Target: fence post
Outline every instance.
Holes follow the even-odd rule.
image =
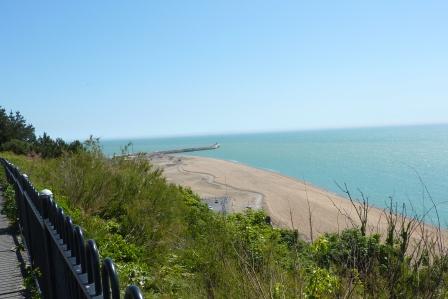
[[[115,266],[110,258],[106,258],[103,262],[102,269],[102,281],[103,295],[103,299],[120,299],[120,293],[118,276],[116,272]]]
[[[143,296],[140,290],[137,286],[133,285],[132,285],[128,287],[127,288],[125,292],[125,299],[143,299]]]
[[[45,252],[44,263],[44,269],[41,268],[45,286],[41,286],[41,290],[44,294],[43,298],[54,298],[53,293],[53,282],[54,280],[52,268],[52,258],[51,247],[49,243],[51,238],[47,229],[45,223],[49,217],[49,210],[50,204],[52,200],[53,194],[50,190],[44,188],[39,194],[39,203],[43,224],[42,231],[43,229],[43,236],[42,245],[44,248],[43,252]]]
[[[93,283],[95,288],[94,293],[96,296],[102,294],[101,277],[99,265],[99,256],[95,241],[91,239],[89,239],[86,244],[86,256],[88,272],[88,280],[89,284]]]

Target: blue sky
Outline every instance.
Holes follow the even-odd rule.
[[[179,135],[210,133],[239,132],[411,124],[448,123],[448,1],[407,1],[53,1],[0,1],[0,105],[8,109],[19,110],[37,127],[37,133],[45,132],[68,139],[84,138],[91,134],[104,138]]]

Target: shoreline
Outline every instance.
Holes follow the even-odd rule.
[[[223,161],[231,163],[238,165],[242,165],[251,168],[256,169],[261,171],[265,171],[271,173],[272,175],[276,175],[282,178],[283,178],[296,181],[306,185],[312,187],[317,190],[319,190],[323,193],[330,194],[333,196],[337,197],[341,197],[345,199],[346,200],[348,200],[341,195],[329,190],[322,188],[324,187],[317,186],[312,183],[308,181],[291,176],[289,176],[278,171],[271,169],[252,166],[248,164],[234,160],[227,160],[214,158],[204,157],[208,159],[215,160]],[[187,157],[192,157],[192,156],[184,155],[182,156]],[[193,157],[195,157],[204,158],[199,156],[194,156]]]
[[[202,198],[216,198],[225,198],[231,202],[226,206],[229,212],[241,212],[248,208],[256,209],[263,208],[271,218],[275,226],[297,229],[305,239],[311,240],[327,232],[339,232],[360,223],[355,208],[349,199],[337,194],[316,186],[306,181],[297,179],[274,171],[253,167],[237,161],[230,161],[213,158],[183,155],[161,155],[150,158],[151,163],[163,170],[163,174],[169,182],[189,187]],[[387,225],[384,209],[370,206],[367,225],[367,233],[381,233],[384,237]],[[424,232],[437,233],[437,227],[424,223]],[[447,230],[441,229],[444,234]]]

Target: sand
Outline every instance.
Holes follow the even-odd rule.
[[[356,211],[352,203],[348,199],[314,186],[308,183],[270,171],[255,168],[239,163],[210,158],[187,156],[159,155],[151,158],[151,162],[162,169],[165,176],[169,182],[189,187],[203,198],[227,197],[230,202],[227,206],[228,212],[239,212],[248,208],[257,209],[264,209],[271,217],[273,224],[280,227],[286,227],[298,230],[304,238],[309,240],[327,232],[337,232],[359,223]],[[368,216],[367,233],[385,233],[386,219],[383,209],[371,207]],[[434,227],[428,225],[426,231],[435,231]],[[310,227],[310,216],[311,220],[312,234]]]

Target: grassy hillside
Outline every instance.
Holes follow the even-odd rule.
[[[379,235],[365,236],[358,227],[338,234],[330,234],[320,237],[311,244],[302,241],[296,232],[272,227],[266,222],[266,215],[262,212],[252,212],[225,216],[211,212],[192,191],[167,183],[160,172],[145,160],[106,159],[95,145],[88,150],[63,155],[53,159],[31,158],[4,152],[0,154],[22,169],[38,189],[48,188],[52,190],[58,203],[75,222],[83,227],[88,237],[96,239],[102,258],[111,257],[117,265],[122,286],[134,283],[140,286],[148,298],[356,298],[360,297],[375,298],[443,298],[448,296],[448,259],[445,253],[434,249],[434,244],[428,243],[422,244],[412,256],[406,255],[410,231],[396,223],[388,237],[383,242]]]

